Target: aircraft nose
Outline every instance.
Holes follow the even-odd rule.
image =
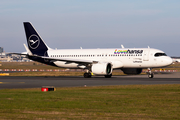
[[[173,59],[169,57],[168,56],[165,60],[167,65],[171,65],[173,63]]]

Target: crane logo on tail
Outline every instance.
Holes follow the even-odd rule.
[[[29,43],[30,48],[35,49],[39,46],[40,42],[39,37],[36,35],[34,34],[30,36],[28,40],[28,45]]]

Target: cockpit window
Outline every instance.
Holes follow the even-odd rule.
[[[164,53],[156,53],[154,56],[156,57],[163,56],[168,56]]]

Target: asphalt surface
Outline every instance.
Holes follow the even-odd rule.
[[[0,89],[4,89],[21,88],[40,88],[43,86],[65,87],[72,87],[85,86],[83,85],[90,86],[100,86],[119,85],[141,85],[160,84],[180,84],[180,74],[178,71],[177,73],[167,74],[155,74],[154,78],[148,78],[147,75],[141,75],[121,76],[112,76],[112,78],[105,78],[102,76],[94,76],[91,78],[87,78],[74,76],[70,76],[50,77],[16,77],[4,76],[0,76]]]

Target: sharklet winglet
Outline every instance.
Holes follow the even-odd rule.
[[[123,47],[125,46],[121,45],[122,48],[125,48]]]

